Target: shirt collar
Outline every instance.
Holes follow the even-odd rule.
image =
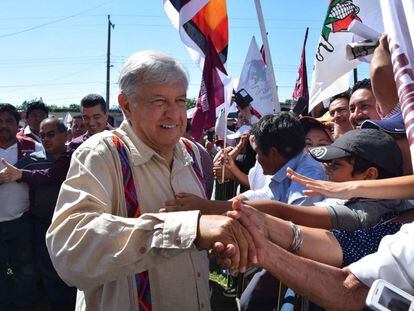
[[[129,148],[132,155],[132,165],[142,165],[152,159],[152,157],[156,157],[161,160],[165,159],[161,156],[154,150],[148,146],[136,135],[128,121],[124,120],[121,124],[119,128],[115,130],[117,132],[121,134],[123,139],[127,142]],[[178,160],[183,163],[183,165],[192,165],[192,159],[190,155],[186,151],[184,144],[180,141],[175,145],[173,153],[174,161]]]
[[[30,126],[27,125],[24,129],[23,133],[24,133],[25,136],[32,136],[39,142],[41,142],[41,140],[40,136],[36,134],[32,131],[31,132]]]
[[[286,171],[288,167],[292,168],[294,170],[296,169],[299,163],[303,158],[305,156],[305,152],[303,151],[291,159],[281,168],[273,175],[271,179],[279,183],[283,181],[286,177],[287,179]]]

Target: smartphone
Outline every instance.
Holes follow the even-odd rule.
[[[382,279],[377,279],[372,285],[369,291],[368,295],[366,299],[366,305],[373,310],[386,311],[390,310],[395,311],[414,311],[414,296],[413,296],[402,290]]]

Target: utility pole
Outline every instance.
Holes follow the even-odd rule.
[[[107,110],[109,110],[110,100],[110,68],[111,66],[110,61],[110,57],[111,37],[111,29],[113,29],[115,25],[111,23],[110,16],[109,14],[108,16],[108,31],[107,50],[107,68],[106,87],[106,100]]]

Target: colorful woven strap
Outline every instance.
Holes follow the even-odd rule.
[[[133,177],[131,167],[130,167],[125,144],[116,136],[112,136],[112,139],[115,145],[118,152],[121,164],[122,170],[125,199],[128,216],[130,218],[138,218],[141,214]],[[148,271],[145,271],[135,275],[137,289],[139,308],[141,310],[152,310],[151,300],[150,285]]]
[[[205,194],[207,193],[207,189],[205,181],[203,176],[202,171],[197,161],[196,156],[192,148],[192,147],[191,143],[187,140],[186,139],[182,139],[183,144],[184,143],[186,150],[189,154],[191,157],[193,161],[192,165],[193,169],[196,174],[196,175],[203,187]]]

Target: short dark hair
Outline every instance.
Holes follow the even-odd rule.
[[[330,104],[334,101],[338,99],[342,99],[343,98],[349,101],[350,99],[350,91],[348,88],[348,90],[336,95],[332,97],[331,96],[330,103]]]
[[[391,178],[395,177],[402,176],[403,172],[402,171],[402,166],[400,172],[389,172],[381,167],[375,164],[356,155],[351,155],[353,156],[347,157],[344,159],[353,166],[352,176],[353,176],[357,173],[362,173],[364,172],[371,167],[375,167],[378,171],[378,178],[376,179],[382,179]]]
[[[48,108],[43,101],[39,100],[34,100],[29,102],[28,101],[26,112],[26,118],[35,110],[40,110],[44,111],[47,116],[49,112],[49,110]]]
[[[40,125],[41,126],[45,123],[51,123],[56,124],[57,131],[61,133],[66,132],[67,132],[67,128],[63,122],[57,118],[53,116],[51,117],[49,117],[43,120],[42,121]]]
[[[100,95],[96,94],[89,94],[82,98],[81,103],[81,107],[84,108],[88,108],[93,107],[99,105],[104,113],[108,112],[107,111],[106,103],[104,98]]]
[[[0,113],[2,113],[6,112],[12,115],[15,119],[17,124],[19,123],[20,119],[20,115],[15,106],[12,105],[8,103],[0,103]]]
[[[372,89],[371,80],[367,78],[356,82],[352,88],[351,95],[355,92],[360,89],[366,89],[372,91]]]
[[[299,120],[291,113],[287,112],[282,112],[277,114],[264,116],[253,126],[252,133],[255,137],[255,142],[260,151],[264,154],[267,155],[272,147],[275,147],[280,154],[287,159],[290,159],[297,155],[305,146],[305,135],[303,127]]]

